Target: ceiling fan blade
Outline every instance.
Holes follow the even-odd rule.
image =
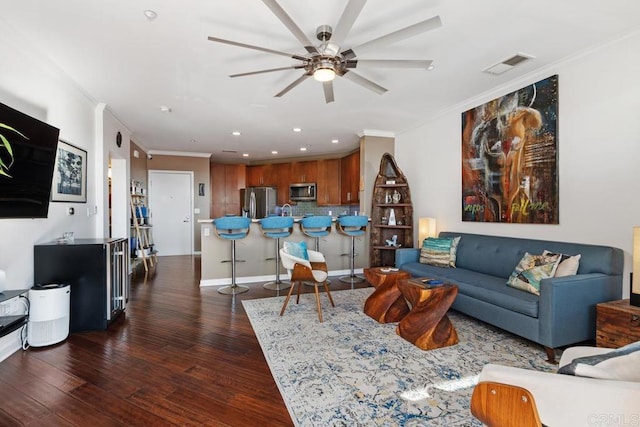
[[[278,68],[261,70],[257,71],[249,72],[234,74],[230,75],[231,78],[240,77],[259,74],[285,70],[296,69],[304,68],[304,66],[302,65],[297,65],[293,66],[283,67]]]
[[[341,76],[353,82],[373,91],[379,94],[384,94],[387,90],[387,89],[365,78],[360,75],[348,70]]]
[[[318,51],[311,41],[277,2],[276,0],[263,0],[263,2],[276,16],[298,40],[305,48],[310,53],[318,53]]]
[[[385,68],[411,68],[428,69],[433,61],[431,60],[362,60],[355,60],[347,61],[347,68],[356,68],[357,65]]]
[[[333,81],[325,81],[327,82],[323,82],[323,87],[325,99],[326,103],[329,103],[334,102],[334,98]]]
[[[325,53],[328,53],[332,55],[336,55],[354,24],[357,18],[361,12],[367,0],[350,0],[342,14],[327,46]]]
[[[370,49],[397,42],[417,35],[433,29],[439,28],[442,24],[439,16],[434,17],[385,35],[345,51],[341,54],[348,59],[352,59],[362,52]]]
[[[292,83],[286,87],[281,91],[274,96],[276,97],[281,97],[308,78],[311,76],[308,74],[303,74],[302,76],[297,79]]]
[[[299,60],[306,61],[307,58],[297,55],[285,52],[275,50],[258,46],[228,40],[215,37],[208,37],[208,40],[212,41],[240,47],[251,49],[274,54],[280,55]]]

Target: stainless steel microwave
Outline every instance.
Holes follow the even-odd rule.
[[[316,183],[296,183],[294,184],[290,184],[289,197],[291,201],[316,201]]]

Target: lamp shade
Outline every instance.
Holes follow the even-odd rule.
[[[436,224],[436,218],[424,217],[419,219],[418,233],[419,235],[418,243],[418,247],[421,247],[424,240],[428,237],[437,237]]]
[[[632,273],[633,271],[631,287],[630,304],[636,306],[640,306],[640,226],[635,226],[633,232],[633,252]]]

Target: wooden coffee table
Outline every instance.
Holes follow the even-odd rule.
[[[424,285],[421,281],[426,279],[404,279],[398,281],[397,286],[400,291],[411,307],[411,311],[400,321],[396,329],[398,335],[424,350],[429,350],[453,345],[458,343],[458,338],[456,330],[446,314],[457,295],[458,291],[457,286],[452,284]]]
[[[382,271],[382,267],[364,268],[364,275],[368,282],[376,288],[374,292],[367,299],[364,306],[364,313],[381,323],[391,323],[400,321],[409,311],[409,307],[397,286],[398,281],[410,278],[410,273],[401,270],[388,272]]]

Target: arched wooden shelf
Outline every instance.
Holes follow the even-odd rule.
[[[370,250],[370,267],[395,265],[395,251],[399,248],[413,247],[413,212],[410,189],[406,178],[397,165],[391,154],[385,153],[381,159],[379,172],[376,178],[373,191],[371,215]],[[396,217],[396,225],[383,224],[383,218],[389,218],[391,209],[393,209]],[[393,235],[397,236],[397,247],[386,245],[386,240],[391,240]],[[393,195],[394,191],[399,194],[400,200],[393,201],[388,199],[388,195]]]

